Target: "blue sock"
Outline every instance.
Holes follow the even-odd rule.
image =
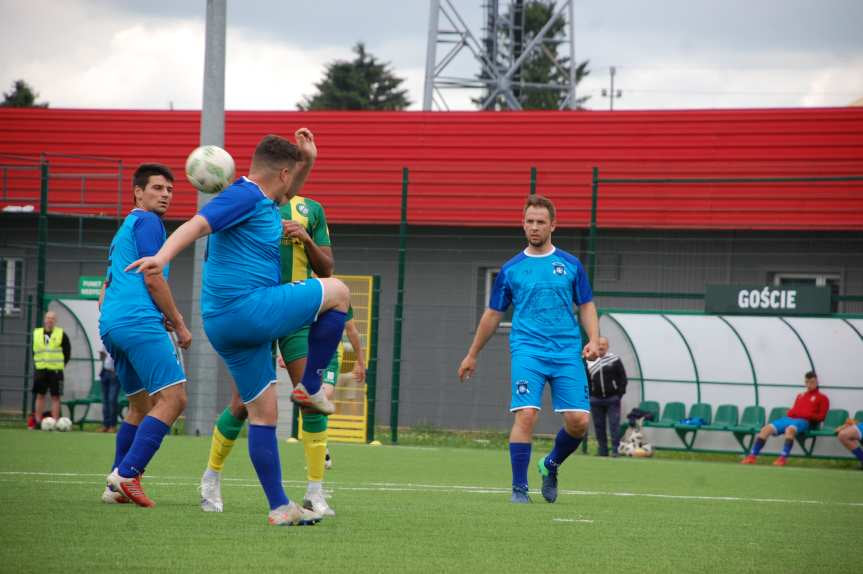
[[[859,445],[855,448],[851,450],[852,454],[863,464],[863,446]]]
[[[164,437],[169,432],[170,427],[155,417],[146,416],[138,428],[131,446],[123,459],[118,466],[119,475],[126,478],[131,478],[143,473],[147,465],[159,448]]]
[[[112,465],[111,470],[118,468],[121,462],[132,445],[138,426],[124,421],[119,428],[115,438],[115,457]]]
[[[781,452],[781,456],[784,457],[788,457],[792,448],[794,443],[794,439],[789,439],[785,440],[783,448]]]
[[[761,437],[756,437],[751,450],[750,454],[757,457],[765,444],[765,440],[760,438]]]
[[[285,493],[281,482],[282,478],[276,431],[275,426],[249,424],[248,433],[249,454],[268,501],[271,510],[290,502]]]
[[[531,443],[517,443],[509,442],[512,473],[512,482],[513,488],[528,490],[528,479],[527,474],[531,456]]]
[[[318,316],[317,320],[311,325],[308,338],[309,344],[306,367],[302,379],[303,384],[310,395],[314,394],[321,388],[321,372],[326,368],[336,351],[341,340],[347,316],[344,312],[335,309],[331,309]]]
[[[565,429],[561,428],[556,437],[553,448],[549,455],[545,459],[545,465],[551,471],[556,472],[559,465],[563,463],[570,454],[575,451],[577,447],[581,444],[583,437],[574,437],[567,433]]]

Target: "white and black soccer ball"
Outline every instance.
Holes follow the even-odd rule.
[[[61,417],[56,421],[55,428],[56,431],[65,432],[70,431],[72,426],[72,421],[67,417]]]
[[[52,416],[42,418],[40,429],[44,431],[53,431],[56,426],[56,421]]]
[[[215,194],[231,184],[234,178],[235,170],[235,162],[229,153],[220,147],[212,145],[205,145],[197,148],[189,154],[185,167],[186,176],[189,182],[202,193]]]

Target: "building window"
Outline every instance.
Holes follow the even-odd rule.
[[[0,291],[0,302],[4,315],[17,315],[21,313],[21,306],[23,287],[23,259],[19,258],[5,257],[0,257],[0,278],[3,282]]]
[[[480,316],[488,306],[494,283],[500,271],[500,268],[480,268],[480,282],[481,288],[479,306]],[[513,307],[512,306],[506,311],[499,327],[506,329],[511,327],[513,312]]]
[[[831,312],[838,312],[838,301],[836,298],[840,293],[840,275],[833,273],[775,273],[773,276],[773,282],[775,286],[806,286],[829,287],[831,291]]]

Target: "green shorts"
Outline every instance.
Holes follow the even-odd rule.
[[[328,365],[322,374],[322,383],[329,384],[334,386],[337,384],[344,353],[344,349],[342,344],[340,344],[336,352]]]
[[[304,358],[308,355],[308,343],[309,325],[289,335],[278,339],[278,344],[282,357],[286,364],[291,362],[297,359]]]

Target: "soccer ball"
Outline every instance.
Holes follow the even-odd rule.
[[[55,429],[56,424],[56,420],[52,417],[44,417],[41,422],[41,430],[46,431],[51,431]]]
[[[230,184],[234,180],[235,166],[233,158],[223,149],[217,146],[207,145],[196,148],[188,157],[185,165],[186,177],[193,186],[203,193],[214,194],[219,192]]]
[[[56,420],[55,430],[62,432],[65,432],[70,430],[72,426],[72,421],[66,417],[62,417]]]

